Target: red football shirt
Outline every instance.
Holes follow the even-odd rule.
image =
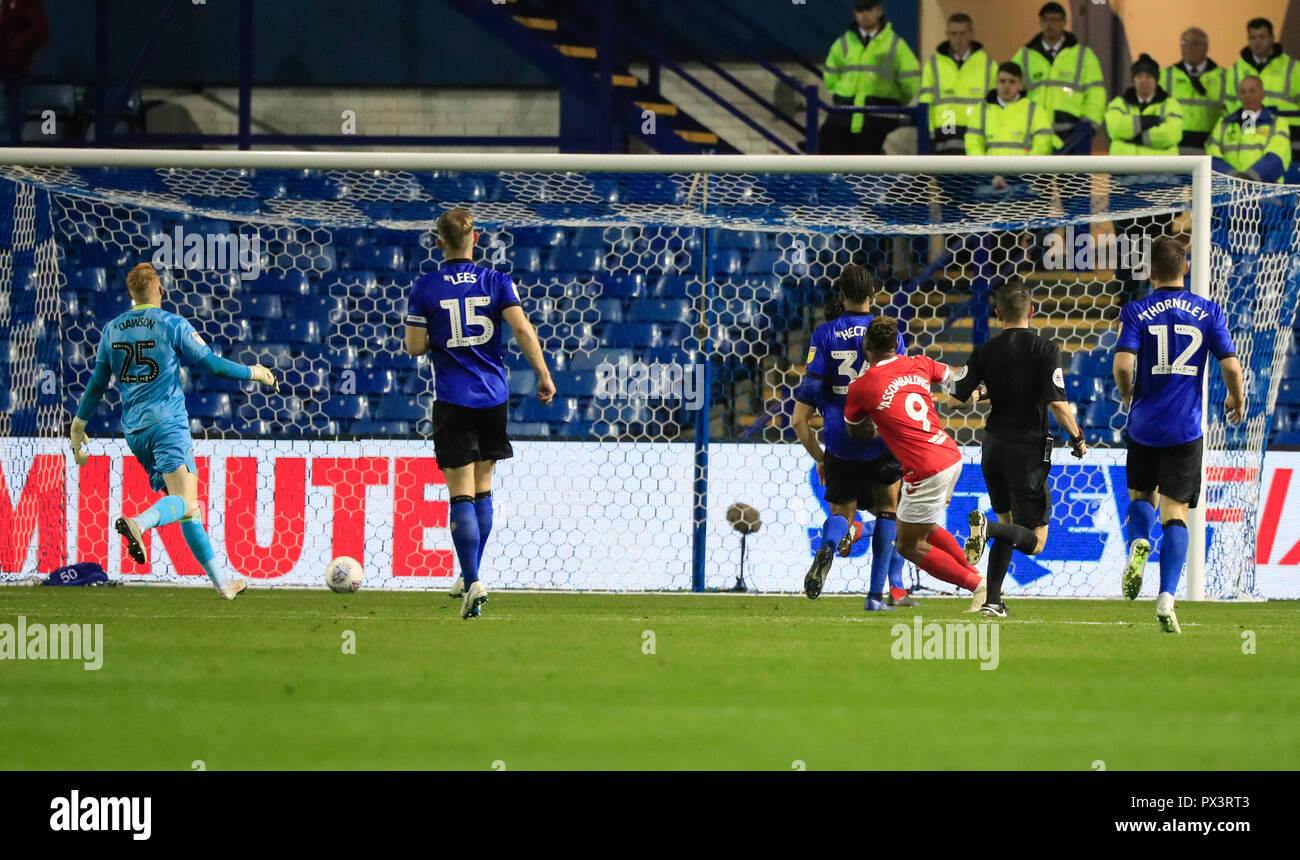
[[[948,366],[924,356],[898,356],[872,365],[849,385],[844,412],[845,421],[856,426],[869,417],[893,454],[900,462],[906,479],[910,482],[918,481],[943,471],[961,460],[960,451],[943,427],[935,409],[930,392],[932,385],[946,381],[952,372]]]

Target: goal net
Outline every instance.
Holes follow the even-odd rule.
[[[742,537],[727,524],[726,509],[737,501],[757,509],[763,526],[744,540],[744,581],[752,590],[798,591],[827,509],[810,460],[796,441],[789,420],[812,329],[835,312],[832,281],[846,263],[865,264],[881,284],[874,309],[902,320],[908,349],[957,365],[995,331],[991,294],[1010,277],[1033,288],[1037,329],[1062,347],[1070,398],[1094,450],[1080,463],[1058,448],[1051,475],[1054,504],[1051,538],[1040,557],[1016,560],[1007,590],[1014,595],[1115,596],[1124,556],[1124,423],[1109,370],[1119,308],[1146,291],[1149,241],[1160,234],[1185,236],[1193,250],[1192,286],[1224,305],[1247,375],[1249,418],[1240,428],[1225,425],[1219,371],[1209,371],[1203,586],[1211,596],[1252,596],[1263,453],[1300,284],[1295,189],[1194,174],[1198,159],[708,159],[292,153],[10,152],[0,175],[0,573],[12,579],[76,561],[99,561],[115,578],[205,583],[175,525],[151,533],[151,565],[132,563],[110,525],[117,516],[139,513],[157,498],[121,438],[117,392],[112,389],[90,427],[92,460],[79,470],[68,455],[65,430],[88,379],[103,326],[128,306],[123,275],[135,263],[152,260],[164,275],[164,307],[186,317],[222,356],[272,366],[284,381],[279,394],[189,371],[182,377],[194,432],[202,509],[214,546],[231,571],[265,585],[319,585],[326,561],[341,554],[362,560],[369,588],[442,588],[455,573],[445,488],[430,445],[431,369],[403,353],[402,314],[411,283],[440,264],[432,230],[441,211],[463,205],[475,216],[484,262],[512,275],[553,367],[559,394],[549,407],[535,401],[533,375],[513,344],[508,351],[515,458],[499,464],[494,490],[496,524],[482,564],[497,587],[565,589],[731,589],[741,574]],[[989,502],[977,464],[984,409],[939,406],[968,464],[947,513],[949,531],[965,534],[967,513]],[[871,551],[865,539],[833,569],[827,590],[866,591]],[[1198,202],[1213,220],[1200,226],[1192,214]]]

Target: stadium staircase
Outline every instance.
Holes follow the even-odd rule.
[[[561,137],[565,151],[621,151],[625,146],[610,148],[599,136],[599,130],[612,124],[653,151],[668,154],[715,152],[736,153],[740,151],[665,96],[653,81],[636,76],[612,46],[629,38],[644,39],[643,49],[659,51],[644,34],[629,36],[624,25],[617,21],[606,22],[603,34],[598,2],[541,0],[447,0],[450,6],[514,49],[555,80],[561,91]],[[650,111],[656,118],[652,129],[647,130],[644,111]],[[608,123],[602,123],[601,107],[608,99]],[[611,83],[606,93],[601,86],[606,69]],[[608,46],[609,56],[602,56],[602,45]]]

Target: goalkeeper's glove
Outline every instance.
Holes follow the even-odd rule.
[[[274,375],[270,369],[259,364],[255,364],[250,367],[251,374],[250,378],[264,386],[278,390],[278,383]]]
[[[88,439],[85,432],[86,422],[80,418],[74,418],[72,422],[69,436],[73,457],[78,466],[83,466],[87,463],[89,455],[83,448]]]

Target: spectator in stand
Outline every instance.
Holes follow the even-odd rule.
[[[1255,18],[1247,23],[1248,45],[1242,49],[1239,58],[1227,74],[1227,110],[1231,111],[1245,105],[1239,89],[1246,77],[1257,77],[1262,83],[1263,105],[1278,111],[1294,111],[1300,103],[1300,63],[1282,51],[1282,46],[1274,41],[1273,26],[1267,18]],[[1300,142],[1292,139],[1292,161],[1300,157]]]
[[[941,43],[923,67],[919,103],[929,104],[929,123],[932,151],[937,154],[964,154],[967,129],[975,122],[981,105],[996,83],[998,67],[979,42],[973,40],[974,32],[972,18],[964,13],[955,13],[947,19],[947,41]]]
[[[1112,100],[1105,115],[1107,132],[1110,138],[1110,155],[1176,155],[1183,135],[1182,105],[1158,85],[1159,66],[1148,54],[1142,54],[1131,68],[1133,84],[1124,94]]]
[[[1226,70],[1208,57],[1208,36],[1201,28],[1193,27],[1183,33],[1180,40],[1181,61],[1168,67],[1163,74],[1163,89],[1182,106],[1183,131],[1178,150],[1180,154],[1197,155],[1204,154],[1206,139],[1225,110],[1225,84]]]
[[[1051,155],[1053,147],[1052,125],[1046,109],[1024,95],[1022,70],[1016,63],[1006,62],[997,67],[996,88],[989,91],[965,136],[965,152],[971,155]]]
[[[1263,182],[1282,182],[1292,158],[1292,145],[1287,120],[1277,115],[1274,109],[1266,105],[1264,85],[1259,77],[1251,75],[1241,78],[1237,84],[1237,93],[1242,106],[1219,119],[1206,144],[1206,154],[1212,156],[1214,170],[1240,178]]]
[[[825,82],[835,104],[865,106],[908,105],[916,97],[919,86],[920,72],[916,57],[911,49],[893,30],[886,18],[881,0],[855,0],[853,24],[832,46],[828,55]],[[818,152],[830,154],[882,154],[884,138],[901,124],[899,119],[888,115],[838,112],[829,115],[819,132]]]
[[[1106,106],[1106,91],[1099,61],[1095,53],[1065,28],[1066,16],[1064,8],[1057,2],[1048,2],[1039,11],[1040,32],[1018,51],[1012,60],[1023,69],[1028,97],[1049,111],[1056,136],[1056,149],[1086,155],[1091,152],[1092,138],[1104,117]]]
[[[47,41],[47,21],[41,0],[0,0],[0,76],[25,76],[28,72],[33,52]]]

